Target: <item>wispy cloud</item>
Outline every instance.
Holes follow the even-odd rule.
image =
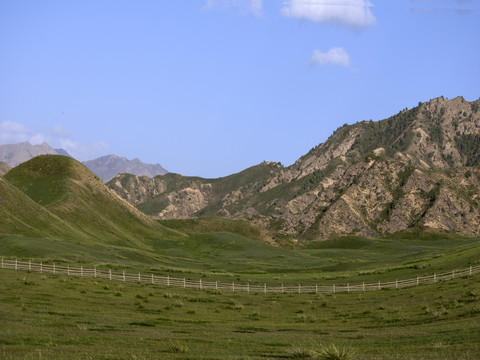
[[[30,129],[22,124],[10,120],[0,123],[0,144],[13,144],[21,142],[28,142],[33,145],[37,145],[46,142],[54,148],[63,148],[75,158],[82,161],[91,159],[101,155],[105,155],[108,151],[108,144],[102,141],[84,144],[71,138],[71,132],[67,130],[60,124],[55,125],[50,129],[46,129],[42,132],[34,131]]]
[[[346,50],[341,47],[335,47],[330,49],[326,52],[323,52],[319,49],[315,49],[312,56],[310,60],[310,66],[319,65],[332,65],[344,67],[350,67],[351,62],[350,57]]]
[[[285,2],[281,12],[285,17],[300,19],[321,23],[326,23],[349,28],[355,31],[359,31],[376,24],[376,19],[371,10],[372,4],[367,0],[290,0]]]
[[[13,121],[8,120],[0,123],[0,144],[11,144],[15,143],[28,141],[35,136],[32,131],[31,131],[23,125]]]
[[[250,13],[259,18],[263,16],[263,0],[207,0],[203,8],[206,10],[226,10],[232,8],[236,9],[243,14],[248,14]]]
[[[410,0],[410,3],[412,3],[412,7],[410,9],[411,12],[454,12],[460,15],[466,15],[480,10],[479,0]],[[417,3],[420,5],[418,7]]]

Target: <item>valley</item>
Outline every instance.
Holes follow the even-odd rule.
[[[184,279],[193,283],[235,284],[254,289],[325,286],[329,288],[400,281],[478,267],[480,263],[480,172],[477,149],[480,140],[478,102],[438,98],[379,122],[362,122],[341,127],[327,140],[287,167],[275,162],[265,162],[235,174],[213,180],[170,173],[150,177],[121,173],[106,184],[83,164],[70,157],[56,154],[39,155],[14,167],[2,164],[0,180],[0,257],[5,261],[17,260],[71,268],[99,269],[105,273],[149,274],[159,278]],[[87,279],[60,274],[0,270],[1,358],[64,359],[75,350],[81,358],[126,359],[308,359],[329,359],[326,352],[343,352],[339,359],[475,359],[480,350],[478,274],[406,288],[349,293],[238,292],[108,280],[104,278]]]

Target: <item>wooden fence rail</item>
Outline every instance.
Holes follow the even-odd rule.
[[[434,283],[472,275],[480,273],[480,265],[458,270],[453,270],[447,273],[435,274],[427,276],[420,276],[410,279],[371,283],[334,285],[312,285],[278,286],[238,283],[229,283],[214,281],[192,280],[184,278],[175,278],[168,276],[160,276],[152,274],[130,273],[94,268],[76,267],[51,264],[36,263],[31,261],[9,260],[2,258],[0,265],[1,269],[11,269],[19,271],[30,271],[88,278],[96,278],[116,281],[146,283],[158,285],[188,288],[194,288],[202,290],[215,290],[229,292],[302,294],[311,293],[325,294],[330,293],[358,292],[402,288]]]

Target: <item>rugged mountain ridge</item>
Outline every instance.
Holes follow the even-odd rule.
[[[56,150],[51,147],[45,142],[39,145],[32,145],[28,142],[20,142],[22,143],[12,144],[0,145],[0,161],[7,163],[10,167],[14,167],[24,162],[29,160],[34,157],[39,155],[50,154],[59,154]]]
[[[434,228],[470,236],[479,235],[478,223],[480,219],[480,178],[478,166],[480,162],[480,99],[470,103],[460,97],[450,100],[440,97],[409,110],[405,109],[390,118],[378,122],[364,121],[351,125],[345,125],[336,130],[328,140],[314,148],[291,166],[284,167],[276,163],[263,163],[237,174],[218,179],[191,178],[173,174],[151,178],[121,174],[108,183],[109,187],[144,212],[158,219],[199,217],[212,215],[252,220],[273,232],[279,237],[283,235],[299,239],[323,240],[351,234],[372,237],[390,234],[407,229]]]
[[[144,163],[137,158],[130,160],[126,158],[111,154],[111,155],[104,156],[91,160],[82,162],[105,183],[118,174],[125,173],[129,173],[141,176],[146,176],[153,177],[157,175],[162,175],[168,172],[159,164],[150,164]],[[20,164],[40,155],[60,155],[72,157],[65,149],[55,149],[45,142],[40,145],[32,145],[28,142],[14,144],[0,145],[0,161],[7,164],[11,167],[15,167]],[[0,177],[2,170],[0,168]]]
[[[146,176],[153,177],[157,175],[165,175],[168,171],[163,168],[160,164],[147,164],[141,161],[137,158],[130,160],[126,158],[111,154],[112,155],[103,156],[96,159],[83,162],[86,166],[100,178],[104,182],[108,181],[118,174],[123,173],[129,173],[141,176]]]

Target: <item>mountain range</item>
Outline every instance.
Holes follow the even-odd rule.
[[[166,174],[168,172],[159,164],[148,164],[144,163],[137,158],[130,160],[126,158],[115,155],[107,155],[96,159],[83,162],[86,166],[100,178],[104,182],[108,181],[118,174],[125,173],[134,174],[140,176],[153,176]],[[65,149],[54,149],[45,142],[40,145],[32,145],[26,142],[15,144],[0,145],[0,162],[7,163],[11,168],[29,160],[34,157],[39,155],[52,154],[62,155],[72,157]]]
[[[102,181],[106,182],[110,180],[118,174],[125,173],[134,174],[138,176],[144,176],[153,177],[157,175],[165,175],[168,171],[163,168],[160,164],[148,164],[144,163],[137,158],[130,160],[124,157],[120,157],[116,155],[108,155],[92,160],[83,162],[89,169],[99,177]]]
[[[143,212],[157,219],[191,218],[209,216],[219,216],[234,219],[248,219],[267,229],[279,240],[290,238],[300,241],[329,239],[349,235],[368,237],[385,236],[400,232],[418,232],[427,229],[443,232],[451,232],[467,236],[478,236],[480,219],[480,99],[470,103],[461,97],[450,100],[440,97],[410,109],[405,109],[390,118],[380,121],[364,121],[338,128],[327,141],[317,146],[287,168],[276,162],[266,162],[224,178],[210,179],[183,176],[171,173],[151,178],[122,173],[107,183],[108,187]]]

